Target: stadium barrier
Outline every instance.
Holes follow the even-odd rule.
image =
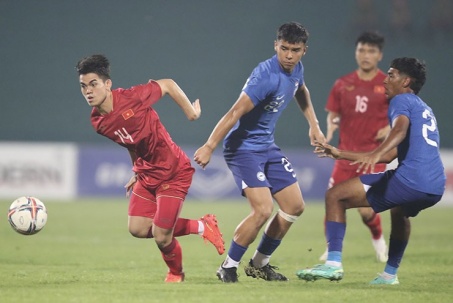
[[[25,195],[37,196],[43,199],[59,199],[63,200],[81,197],[124,197],[125,193],[124,186],[132,175],[131,162],[128,152],[114,145],[79,145],[72,143],[40,143],[18,142],[0,142],[0,199],[12,199]],[[237,199],[241,197],[232,176],[223,159],[221,149],[217,149],[205,171],[194,164],[196,171],[188,197],[190,199],[213,201],[227,199]],[[296,174],[305,199],[309,202],[323,200],[334,161],[330,159],[319,159],[310,149],[284,149],[285,153],[291,163],[292,168]],[[441,150],[447,176],[447,189],[441,204],[453,204],[453,150]],[[195,148],[183,147],[184,151],[191,157],[195,153]]]
[[[127,152],[121,149],[104,146],[81,146],[79,150],[78,192],[79,196],[125,196],[124,186],[132,175],[131,166],[131,161]],[[205,170],[193,163],[196,170],[188,198],[203,200],[236,199],[241,197],[231,173],[228,169],[222,155],[221,149],[217,149],[213,155],[209,164]],[[324,196],[333,162],[329,159],[318,159],[311,151],[301,150],[291,150],[286,153],[299,180],[305,198],[319,199]],[[191,158],[196,148],[184,148],[184,150]]]

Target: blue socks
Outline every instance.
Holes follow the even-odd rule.
[[[242,257],[245,253],[247,249],[247,247],[244,247],[238,244],[232,240],[231,245],[228,252],[228,256],[235,261],[238,262],[242,259]]]
[[[254,266],[262,267],[268,263],[270,257],[280,244],[282,240],[269,238],[264,232],[261,240],[253,258],[254,260]],[[248,247],[244,247],[238,244],[234,241],[232,241],[228,253],[229,260],[228,257],[225,264],[224,262],[224,267],[237,266],[240,261],[245,253]]]
[[[346,223],[342,223],[330,221],[326,221],[326,234],[328,245],[328,252],[327,261],[332,261],[341,263],[342,259],[342,249],[346,228]]]
[[[399,266],[408,243],[408,241],[402,241],[390,238],[389,243],[389,249],[388,256],[389,256],[384,272],[395,276]]]
[[[260,243],[257,249],[258,251],[264,255],[270,256],[277,248],[280,245],[281,241],[281,240],[269,238],[264,232]]]

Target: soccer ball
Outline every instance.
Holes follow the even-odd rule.
[[[34,197],[25,196],[17,199],[12,203],[9,209],[8,214],[8,220],[13,229],[17,232],[24,235],[31,235],[35,234],[41,230],[45,225],[47,221],[47,211],[45,206],[43,202],[38,199]]]

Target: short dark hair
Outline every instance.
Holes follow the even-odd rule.
[[[360,43],[365,44],[374,45],[378,47],[380,51],[382,51],[384,46],[385,39],[383,35],[376,31],[365,31],[358,37],[355,44],[356,46]]]
[[[101,79],[105,80],[110,79],[110,64],[108,59],[104,55],[100,54],[96,54],[84,58],[79,61],[76,66],[76,69],[79,75],[87,74],[90,73],[94,73],[98,75]]]
[[[410,87],[414,92],[417,95],[423,86],[426,80],[426,64],[422,61],[415,58],[401,57],[403,58],[396,58],[391,61],[390,67],[397,70],[401,73],[406,75],[410,77],[411,79]]]
[[[283,40],[287,42],[292,44],[301,43],[301,42],[305,44],[308,40],[309,33],[308,32],[305,28],[305,27],[300,24],[296,22],[290,22],[284,24],[280,26],[277,32],[277,38],[276,36],[277,41]]]

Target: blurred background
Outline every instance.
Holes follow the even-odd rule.
[[[80,92],[77,74],[74,67],[80,58],[96,53],[104,53],[112,63],[113,87],[127,87],[154,79],[173,78],[192,100],[201,99],[202,116],[198,121],[189,122],[177,106],[168,98],[163,98],[155,107],[175,142],[183,147],[191,157],[195,149],[205,141],[217,121],[232,105],[253,68],[260,62],[272,56],[276,30],[283,22],[298,21],[309,30],[308,52],[303,58],[306,83],[310,91],[321,127],[325,131],[326,114],[324,107],[328,93],[336,78],[355,69],[354,49],[356,36],[364,30],[377,30],[385,35],[384,58],[380,66],[386,72],[392,58],[404,56],[419,57],[427,62],[429,79],[419,95],[434,109],[441,135],[441,146],[448,175],[451,175],[453,140],[453,107],[447,93],[453,82],[451,52],[453,48],[453,2],[449,0],[345,0],[341,1],[319,0],[315,1],[291,0],[232,0],[228,1],[176,0],[171,1],[143,0],[114,1],[0,0],[0,88],[1,94],[0,127],[0,197],[30,194],[63,197],[123,194],[122,186],[131,174],[128,153],[94,132],[89,121],[90,109]],[[311,154],[306,121],[294,101],[277,125],[276,142],[291,155],[290,159],[299,171],[301,183],[310,183],[309,196],[322,199],[331,166],[330,160],[319,161]],[[202,171],[193,184],[201,189],[193,197],[221,197],[225,193],[204,191],[216,175],[221,181],[220,190],[226,192],[231,180],[220,156],[211,167],[215,172]],[[228,194],[239,195],[232,185]]]

